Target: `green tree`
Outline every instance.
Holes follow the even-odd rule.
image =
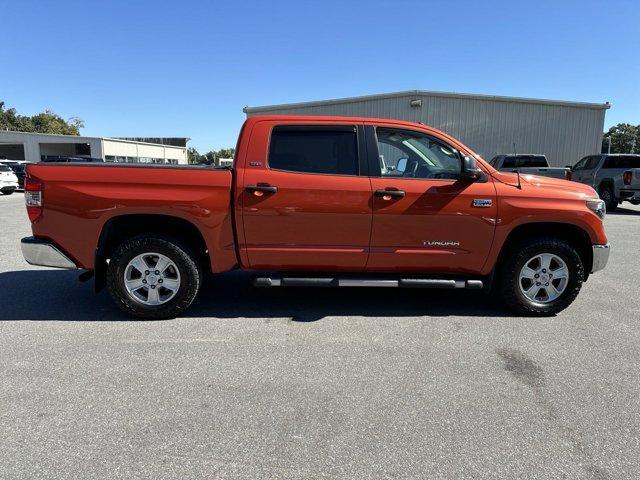
[[[80,135],[80,129],[84,127],[84,122],[80,119],[75,117],[65,120],[54,112],[47,110],[41,113],[31,116],[17,114],[16,109],[14,108],[5,109],[5,102],[0,101],[0,129],[24,132],[46,133],[53,134],[76,135]]]
[[[201,155],[195,148],[192,147],[187,150],[188,160],[189,164],[196,164],[219,165],[219,158],[234,158],[235,150],[234,148],[228,148],[217,150],[212,150],[207,152]]]
[[[225,149],[221,149],[216,152],[217,158],[234,158],[235,154],[235,148],[227,148]]]
[[[187,156],[189,165],[190,164],[196,164],[203,163],[203,157],[195,148],[191,147],[187,149]]]
[[[609,137],[611,140],[611,153],[632,153],[636,153],[640,152],[640,125],[635,126],[627,123],[621,123],[611,127],[603,136],[602,151],[604,153],[608,152],[609,142]]]

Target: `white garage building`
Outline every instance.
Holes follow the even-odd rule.
[[[107,161],[125,163],[160,163],[187,164],[187,149],[186,144],[189,138],[148,139],[154,142],[149,141],[114,138],[47,134],[7,131],[0,131],[0,158],[38,162],[48,157],[67,156],[79,156],[97,158]]]

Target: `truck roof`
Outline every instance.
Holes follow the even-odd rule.
[[[368,123],[377,123],[381,122],[425,127],[434,128],[419,122],[413,122],[397,119],[381,118],[365,117],[349,116],[307,115],[255,115],[247,118],[246,122],[271,121],[275,120],[286,121],[308,121],[312,122],[323,121],[336,121],[345,122]]]
[[[518,153],[516,154],[502,154],[495,156],[498,157],[520,157],[524,156],[535,157],[545,157],[545,155],[544,154],[524,153]]]

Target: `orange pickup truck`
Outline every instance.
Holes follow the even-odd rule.
[[[605,267],[610,250],[603,224],[605,206],[591,187],[558,179],[499,172],[454,138],[425,125],[386,119],[335,117],[261,116],[249,118],[240,131],[233,168],[123,164],[32,164],[27,167],[25,198],[34,236],[22,239],[23,255],[29,264],[84,269],[80,279],[95,277],[96,290],[107,287],[116,303],[126,312],[139,318],[170,318],[181,314],[194,301],[206,272],[217,273],[239,268],[255,272],[254,285],[264,287],[392,287],[478,289],[496,293],[516,313],[526,315],[551,315],[563,310],[575,299],[588,275]]]

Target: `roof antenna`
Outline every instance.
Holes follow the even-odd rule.
[[[517,186],[518,189],[522,189],[520,175],[519,168],[516,168],[515,173],[516,171],[518,183]],[[514,155],[517,155],[516,144],[517,143],[513,142],[513,147]]]

